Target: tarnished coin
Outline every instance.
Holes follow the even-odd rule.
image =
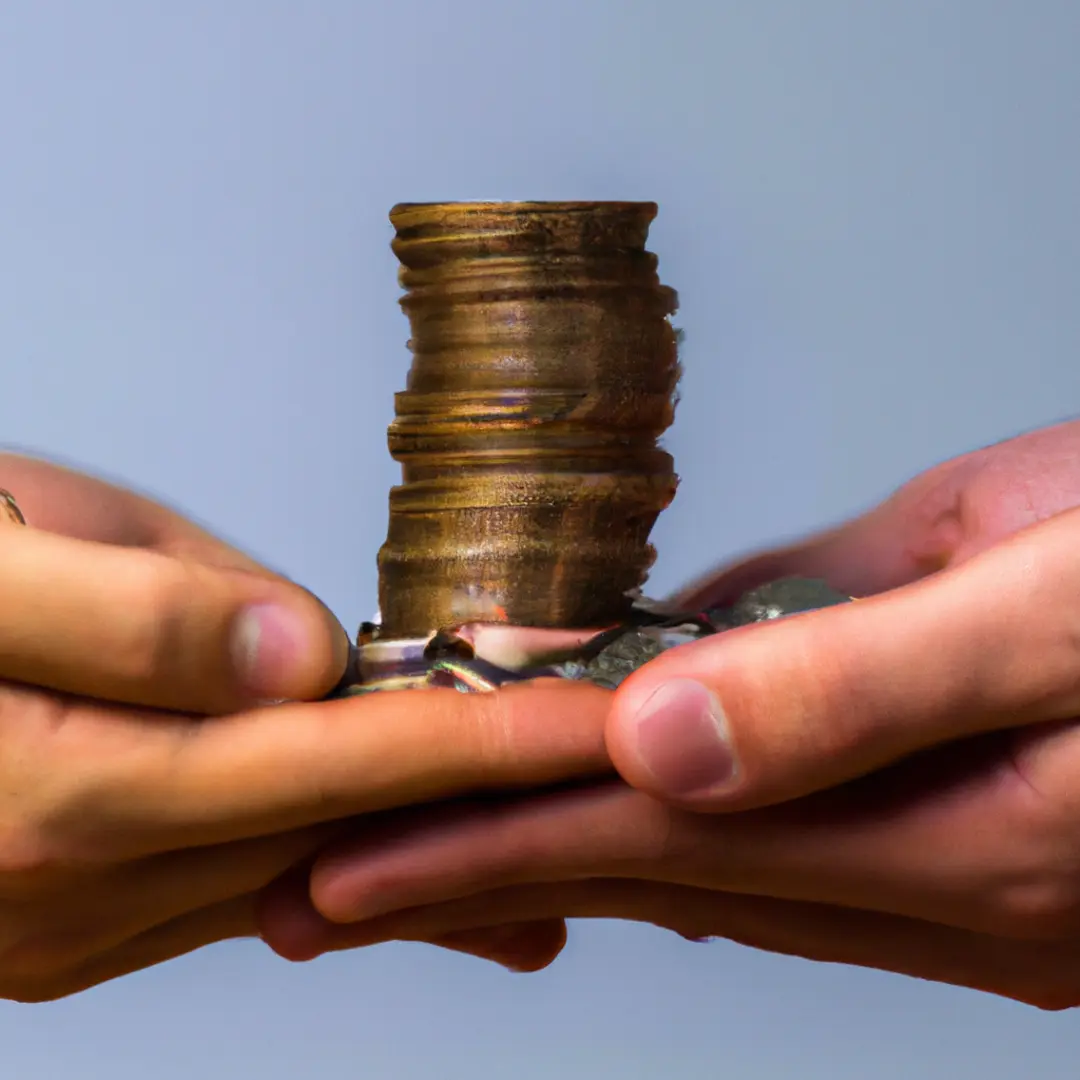
[[[789,577],[773,581],[746,592],[730,606],[711,609],[705,615],[718,631],[847,603],[852,598],[836,590],[823,580],[809,578]]]
[[[817,579],[788,578],[764,584],[742,595],[734,604],[700,613],[675,612],[644,598],[635,598],[632,622],[592,633],[530,629],[503,625],[468,625],[422,638],[380,639],[378,627],[367,623],[360,632],[351,669],[333,697],[376,691],[452,687],[464,692],[486,692],[512,682],[551,677],[588,682],[613,690],[636,670],[669,649],[741,626],[781,618],[848,602],[852,599]]]

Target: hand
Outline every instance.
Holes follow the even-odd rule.
[[[255,934],[255,897],[260,889],[329,842],[348,816],[487,788],[529,785],[602,768],[602,694],[595,698],[596,724],[583,732],[519,708],[520,697],[474,700],[453,692],[259,707],[261,700],[319,698],[334,686],[345,667],[347,642],[341,626],[317,600],[171,512],[124,490],[30,459],[0,455],[0,485],[15,492],[30,525],[0,524],[0,996],[25,1001],[53,999],[222,939]],[[562,945],[562,923],[550,921],[501,935],[451,934],[437,943],[525,966],[545,963]],[[530,707],[557,711],[558,690]]]
[[[693,601],[715,600],[760,580],[792,573],[815,574],[871,599],[732,632],[666,653],[625,683],[614,696],[606,733],[609,754],[625,780],[552,795],[400,815],[323,854],[313,867],[306,923],[292,895],[293,919],[281,945],[310,952],[557,916],[618,917],[655,923],[696,939],[717,935],[776,952],[877,968],[985,990],[1049,1009],[1080,1005],[1080,509],[1080,442],[1080,424],[1068,424],[1006,443],[933,469],[868,516],[803,547],[760,558],[697,589]]]

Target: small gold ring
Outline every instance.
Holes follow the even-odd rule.
[[[26,525],[26,520],[12,494],[6,490],[0,488],[0,521],[6,520],[14,524]]]

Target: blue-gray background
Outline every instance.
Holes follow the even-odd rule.
[[[660,528],[656,588],[667,588],[719,558],[847,516],[932,462],[1077,411],[1080,402],[1079,7],[1069,0],[850,0],[397,0],[393,3],[335,0],[3,0],[0,24],[0,438],[74,460],[165,496],[317,590],[349,624],[371,614],[391,464],[383,431],[408,364],[386,210],[402,198],[643,198],[662,204],[651,244],[682,300],[686,378],[673,446],[684,481]],[[0,1071],[5,1078],[504,1078],[902,1078],[1076,1076],[1080,1023],[970,993],[717,946],[694,946],[650,929],[586,923],[552,971],[527,978],[419,947],[393,946],[291,967],[252,943],[217,948],[50,1007],[0,1006]]]

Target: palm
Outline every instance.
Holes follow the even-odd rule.
[[[754,557],[712,575],[686,589],[681,596],[692,606],[729,600],[748,587],[786,575],[821,577],[851,595],[868,596],[907,584],[950,565],[958,564],[1025,528],[1080,505],[1080,421],[1037,431],[950,461],[909,482],[885,502],[854,521],[795,546]]]

